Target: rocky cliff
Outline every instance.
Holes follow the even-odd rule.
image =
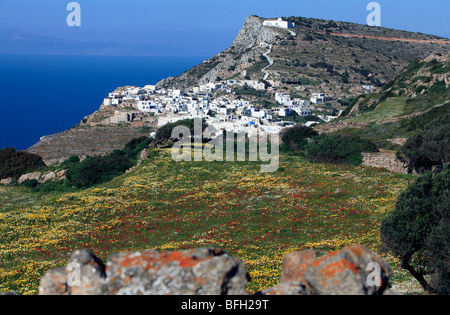
[[[218,80],[240,75],[242,71],[252,67],[256,63],[267,62],[262,56],[268,49],[267,47],[271,44],[280,36],[285,36],[289,33],[282,29],[270,28],[263,26],[263,19],[255,16],[249,16],[246,20],[242,28],[235,39],[231,47],[189,70],[177,77],[170,77],[159,82],[158,85],[163,87],[178,88],[184,88],[199,84],[204,84]]]
[[[186,88],[193,85],[233,78],[263,79],[265,75],[263,69],[267,70],[266,78],[270,80],[314,86],[322,89],[341,90],[356,84],[370,84],[379,86],[392,80],[404,66],[415,60],[425,58],[431,53],[450,53],[450,40],[434,36],[350,23],[293,17],[284,19],[296,24],[295,29],[285,29],[263,26],[264,19],[256,16],[249,16],[231,46],[231,47],[207,60],[177,77],[170,77],[158,83],[161,87]],[[270,65],[265,55],[269,50],[273,61]]]

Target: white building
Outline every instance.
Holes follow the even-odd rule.
[[[112,104],[112,98],[110,97],[106,97],[108,98],[104,98],[104,100],[103,104],[106,106],[111,106]]]
[[[143,112],[147,112],[157,114],[161,113],[161,105],[154,103],[151,101],[139,101],[137,105],[138,109]]]
[[[292,28],[291,29],[295,28],[295,25],[296,24],[281,20],[283,19],[281,18],[279,18],[275,20],[265,20],[263,23],[264,26],[274,27],[278,27],[286,29]]]
[[[256,118],[263,119],[269,119],[269,115],[267,111],[265,110],[261,110],[261,111],[252,109],[254,110],[251,111],[251,116]]]
[[[156,89],[156,85],[147,85],[143,87],[145,88],[144,89],[150,92],[154,92]]]
[[[315,104],[322,104],[328,102],[330,102],[334,100],[332,96],[324,94],[325,93],[312,93],[312,97],[310,99],[311,102]]]
[[[183,95],[184,93],[184,91],[182,90],[172,90],[172,96],[177,97],[178,95],[178,97]]]
[[[282,105],[289,106],[293,105],[293,102],[290,96],[282,93],[276,93],[275,95],[275,99],[278,103]]]
[[[312,114],[312,112],[310,108],[306,106],[302,106],[294,105],[290,107],[291,110],[297,112],[298,115],[301,116],[307,116]]]
[[[292,115],[292,110],[289,108],[277,108],[276,111],[279,116],[283,117],[287,117]]]
[[[253,88],[257,90],[265,90],[265,84],[263,82],[250,80],[245,80],[245,83],[248,87]]]
[[[230,109],[225,106],[221,107],[220,107],[216,109],[216,112],[222,115],[230,115],[231,111],[231,109]]]
[[[169,123],[174,123],[181,120],[188,119],[189,117],[184,115],[180,115],[178,116],[174,116],[162,117],[158,119],[158,127],[164,126],[165,125]]]

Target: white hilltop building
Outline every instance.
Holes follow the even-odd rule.
[[[292,28],[291,29],[295,28],[295,24],[287,21],[283,21],[282,18],[279,18],[275,20],[273,19],[265,20],[263,23],[264,26],[274,27],[278,27],[286,29]]]

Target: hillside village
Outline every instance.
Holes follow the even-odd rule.
[[[301,85],[297,82],[286,82],[276,76],[269,79],[270,73],[266,70],[275,63],[270,55],[273,47],[269,44],[269,50],[261,55],[260,59],[267,59],[269,65],[261,69],[258,76],[264,74],[264,79],[252,79],[247,70],[243,70],[238,74],[223,80],[217,76],[208,82],[196,81],[187,88],[168,86],[163,84],[149,85],[142,87],[130,86],[119,88],[112,92],[104,99],[101,109],[111,112],[105,116],[98,116],[94,119],[87,119],[89,123],[114,125],[128,123],[143,123],[144,125],[160,127],[166,124],[189,118],[201,117],[217,129],[237,132],[242,131],[250,133],[259,129],[267,134],[280,131],[282,128],[294,125],[300,121],[308,126],[322,122],[328,122],[339,117],[343,109],[338,101],[351,94],[352,96],[375,93],[380,88],[365,84],[360,81],[349,85],[348,93],[332,95],[327,95],[333,91],[343,90],[344,87],[332,89],[326,86],[305,83]],[[268,30],[287,30],[293,38],[298,35],[291,30],[296,28],[296,24],[279,18],[260,21],[259,23]],[[268,44],[262,41],[260,46],[265,48]],[[203,63],[208,64],[209,60]]]
[[[154,85],[149,85],[142,87],[127,87],[122,90],[109,93],[108,97],[104,99],[103,107],[116,108],[115,115],[110,118],[110,123],[115,124],[132,122],[139,112],[147,113],[158,118],[157,127],[183,119],[200,117],[206,119],[207,123],[214,126],[218,129],[238,131],[251,126],[269,133],[278,131],[286,125],[292,124],[292,122],[284,121],[283,118],[291,117],[294,112],[304,117],[312,114],[310,107],[311,100],[293,99],[289,95],[276,92],[274,96],[276,101],[279,106],[272,109],[259,108],[248,100],[236,96],[236,89],[245,87],[258,91],[267,92],[264,83],[257,81],[248,81],[230,80],[225,82],[211,83],[193,87],[187,90],[166,89],[158,88]],[[314,102],[319,103],[330,97],[318,94],[311,98]],[[136,108],[137,112],[119,110],[125,106]]]
[[[242,131],[252,132],[252,130],[259,130],[268,134],[276,132],[287,126],[294,125],[293,116],[307,117],[312,118],[313,114],[312,109],[334,100],[333,96],[322,93],[312,93],[309,100],[293,97],[280,91],[274,91],[272,87],[267,87],[262,81],[242,80],[229,80],[225,81],[194,86],[186,90],[161,88],[154,85],[147,85],[143,87],[132,86],[120,88],[111,93],[103,100],[102,110],[113,110],[115,114],[106,119],[108,124],[120,124],[134,122],[144,113],[151,118],[157,117],[157,127],[183,119],[204,118],[208,124],[213,126],[218,130],[224,130],[237,132]],[[256,93],[269,94],[275,106],[269,108],[265,108],[240,95],[235,91],[244,90]],[[306,125],[316,124],[320,121],[329,121],[338,117],[329,115],[316,115],[316,119],[306,122]]]

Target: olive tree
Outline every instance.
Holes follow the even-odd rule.
[[[402,267],[410,272],[413,277],[417,279],[426,291],[430,293],[450,294],[450,167],[447,163],[439,174],[428,172],[417,178],[399,197],[394,211],[383,220],[381,228],[381,238],[387,246],[402,262]]]

